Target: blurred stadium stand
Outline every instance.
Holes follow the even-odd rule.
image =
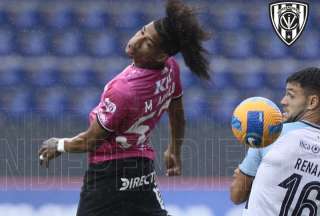
[[[17,3],[16,1],[2,1],[0,5],[0,48],[1,64],[0,85],[3,87],[23,84],[25,89],[24,101],[38,101],[29,108],[30,104],[26,102],[20,102],[19,114],[22,115],[31,110],[42,110],[50,113],[61,109],[72,112],[75,100],[57,89],[65,88],[69,91],[81,91],[86,92],[89,86],[101,89],[105,83],[118,73],[130,62],[126,57],[123,49],[128,38],[144,24],[159,17],[161,13],[152,5],[161,2],[153,1],[147,3],[137,0],[133,6],[129,1],[76,1],[26,1]],[[212,82],[207,85],[200,82],[182,65],[182,78],[186,93],[185,100],[188,104],[187,115],[194,119],[201,118],[202,109],[211,112],[210,116],[224,123],[229,121],[232,108],[243,98],[254,95],[256,89],[263,89],[267,92],[283,87],[283,78],[285,72],[276,65],[291,59],[294,64],[293,70],[314,60],[319,56],[319,33],[311,30],[304,33],[291,49],[286,49],[286,45],[280,41],[271,26],[265,5],[257,1],[252,2],[239,0],[228,3],[205,1],[190,1],[202,9],[200,16],[202,22],[213,34],[213,40],[207,42],[206,46],[211,55],[214,74]],[[210,95],[222,95],[225,90],[230,91],[237,88],[235,97],[210,97]],[[98,102],[99,94],[93,94],[94,99],[77,101],[86,107],[94,101]],[[211,103],[224,105],[223,109],[229,112],[222,114],[216,111],[216,107],[206,105]],[[274,100],[280,98],[281,91],[274,91],[273,95],[268,95]],[[37,91],[45,91],[47,99],[43,101],[43,94],[36,94]],[[46,101],[50,101],[50,110],[43,110],[48,105]],[[87,113],[81,112],[86,119]],[[178,56],[179,60],[182,64],[182,58]],[[311,16],[310,20],[317,19]],[[315,4],[318,9],[320,4]]]

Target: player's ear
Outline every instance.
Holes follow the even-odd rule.
[[[320,100],[319,95],[313,94],[314,95],[309,95],[308,98],[308,108],[309,110],[313,110],[319,107],[320,105]]]

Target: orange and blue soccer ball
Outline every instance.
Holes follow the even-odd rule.
[[[282,114],[280,110],[275,103],[270,100],[266,98],[260,97],[252,97],[245,100],[238,105],[234,111],[231,124],[232,126],[232,130],[234,135],[240,143],[256,148],[263,147],[267,146],[275,141],[279,136],[282,130]]]

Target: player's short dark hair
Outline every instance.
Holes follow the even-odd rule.
[[[288,83],[293,83],[291,82],[298,83],[299,83],[301,87],[305,90],[307,94],[315,94],[320,95],[320,69],[315,67],[309,67],[296,72],[289,76],[286,81]]]
[[[210,34],[203,29],[200,25],[197,19],[195,9],[185,4],[180,0],[167,0],[166,7],[166,17],[156,21],[155,26],[157,31],[160,35],[161,41],[161,46],[166,53],[171,56],[179,52],[182,54],[185,63],[190,69],[194,73],[201,78],[210,79],[209,70],[209,62],[206,55],[209,54],[202,45],[202,42],[210,39]]]

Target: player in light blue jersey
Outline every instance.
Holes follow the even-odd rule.
[[[320,165],[319,153],[320,147],[320,69],[316,68],[308,68],[291,75],[287,80],[286,93],[281,103],[285,112],[283,117],[286,119],[281,136],[275,143],[265,148],[255,149],[250,147],[245,158],[234,173],[234,179],[230,188],[232,201],[236,204],[242,203],[249,200],[246,207],[245,215],[316,215],[320,214],[319,206],[320,186],[318,172],[318,163]]]
[[[272,145],[262,148],[253,148],[249,147],[246,155],[242,162],[239,164],[238,168],[235,169],[233,177],[234,177],[230,190],[231,192],[231,200],[236,204],[240,204],[248,200],[251,189],[252,183],[257,171],[262,159],[266,154]],[[293,123],[284,123],[282,131],[280,137],[289,132],[296,129],[306,127],[308,126],[301,122],[295,122]]]

